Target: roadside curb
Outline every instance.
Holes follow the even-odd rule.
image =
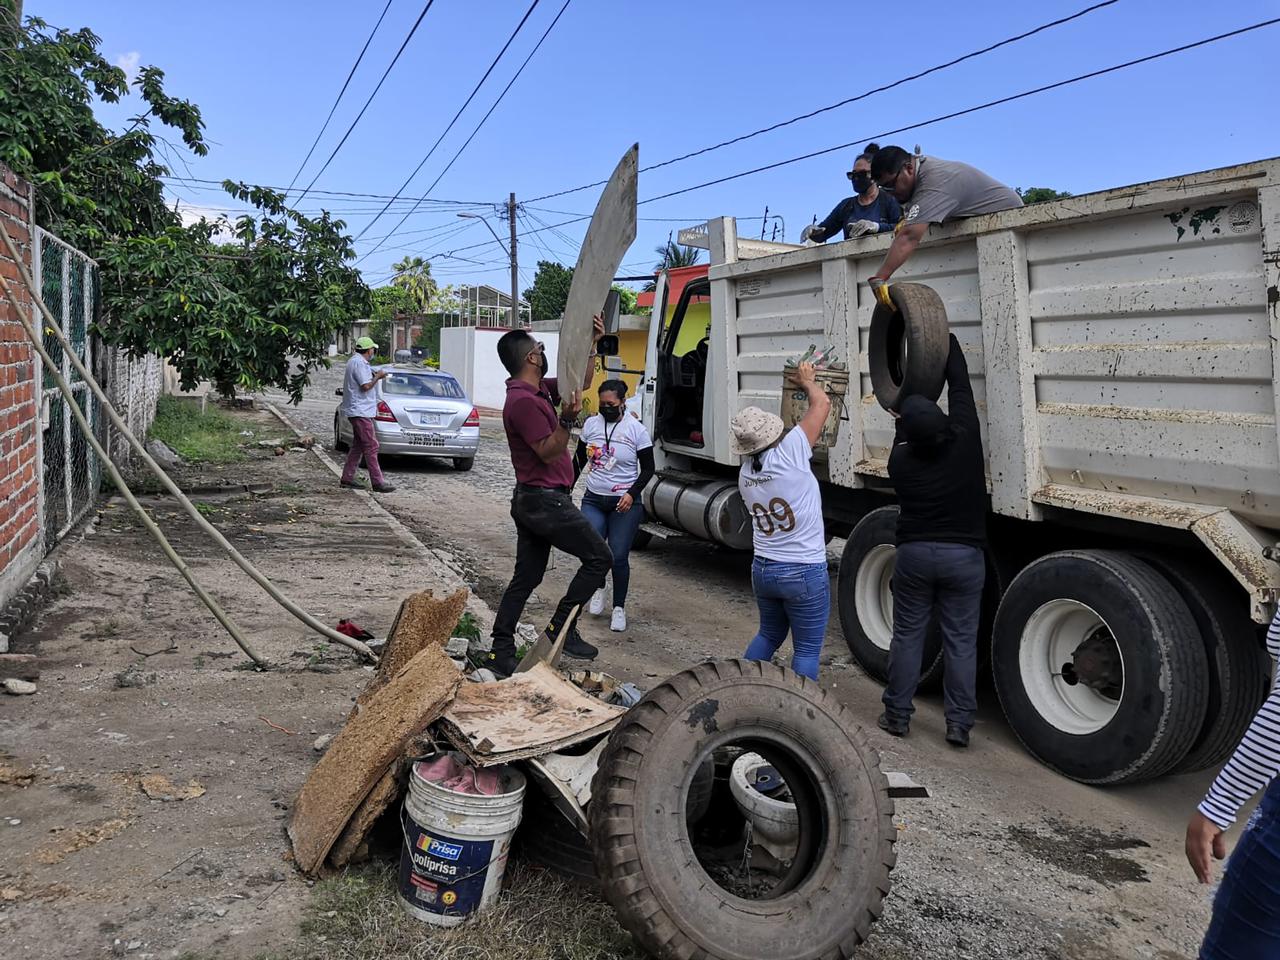
[[[371,512],[385,521],[399,540],[411,548],[425,561],[442,571],[450,586],[465,587],[469,594],[465,609],[472,614],[484,635],[492,628],[494,613],[486,602],[478,596],[455,559],[450,554],[428,547],[398,518],[378,502],[371,492],[357,488],[349,488],[341,492],[347,495],[354,495],[364,499]],[[258,395],[255,399],[299,438],[315,435],[303,430],[268,398]],[[318,439],[308,449],[337,479],[341,478],[342,468],[322,447]]]

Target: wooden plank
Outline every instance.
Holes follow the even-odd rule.
[[[634,144],[626,153],[615,169],[598,202],[579,253],[560,328],[556,372],[561,396],[566,399],[572,391],[580,389],[589,363],[593,318],[601,310],[623,257],[635,239],[638,155],[638,144]]]
[[[460,688],[456,697],[445,712],[440,726],[447,738],[477,766],[490,766],[549,753],[605,733],[617,723],[625,711],[588,695],[545,664],[539,664],[528,671],[494,683],[467,683]]]

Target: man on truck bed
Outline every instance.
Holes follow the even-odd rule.
[[[954,219],[1021,207],[1023,202],[1016,192],[968,164],[931,157],[913,156],[901,147],[891,145],[877,151],[870,164],[871,175],[881,189],[895,196],[902,203],[903,219],[879,269],[869,282],[878,301],[893,308],[887,289],[887,281],[912,255],[932,224]]]
[[[885,708],[877,723],[892,736],[907,735],[926,637],[936,612],[943,634],[946,741],[956,747],[967,747],[976,709],[977,634],[985,575],[985,540],[986,489],[979,423],[965,358],[953,334],[946,369],[950,415],[944,414],[935,402],[915,393],[904,400],[897,418],[895,442],[887,466],[898,499],[897,546],[893,579],[893,634],[890,647],[888,683],[882,697]]]
[[[856,159],[852,169],[847,175],[855,190],[855,196],[844,200],[820,223],[806,227],[802,232],[801,241],[823,242],[838,235],[848,239],[860,236],[892,231],[901,218],[901,208],[889,190],[881,190],[871,175],[871,161],[880,148],[876,143],[870,143]]]

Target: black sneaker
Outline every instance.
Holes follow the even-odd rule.
[[[359,481],[351,480],[353,481],[340,480],[340,487],[344,488],[361,489],[365,489],[365,485]]]
[[[584,640],[575,626],[571,630],[565,641],[563,649],[563,655],[574,659],[587,660],[594,660],[598,654],[598,648]]]
[[[886,713],[882,713],[879,717],[877,721],[878,726],[883,730],[893,736],[900,737],[904,737],[908,734],[909,728],[909,722],[898,718],[892,718]]]
[[[948,724],[946,730],[945,739],[948,744],[958,748],[967,748],[969,745],[969,731],[961,726],[954,724]]]
[[[483,661],[482,666],[491,671],[500,679],[508,678],[515,673],[519,662],[514,653],[509,653],[494,651],[490,651]]]
[[[396,488],[392,485],[385,482],[381,484],[376,484],[372,486],[372,491],[379,493],[390,493],[394,492]]]

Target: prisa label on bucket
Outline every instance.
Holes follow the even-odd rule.
[[[407,856],[401,856],[399,883],[400,892],[407,902],[426,911],[447,915],[466,915],[477,909],[480,905],[493,852],[494,840],[471,841],[442,836],[424,829],[406,815],[402,814]]]

